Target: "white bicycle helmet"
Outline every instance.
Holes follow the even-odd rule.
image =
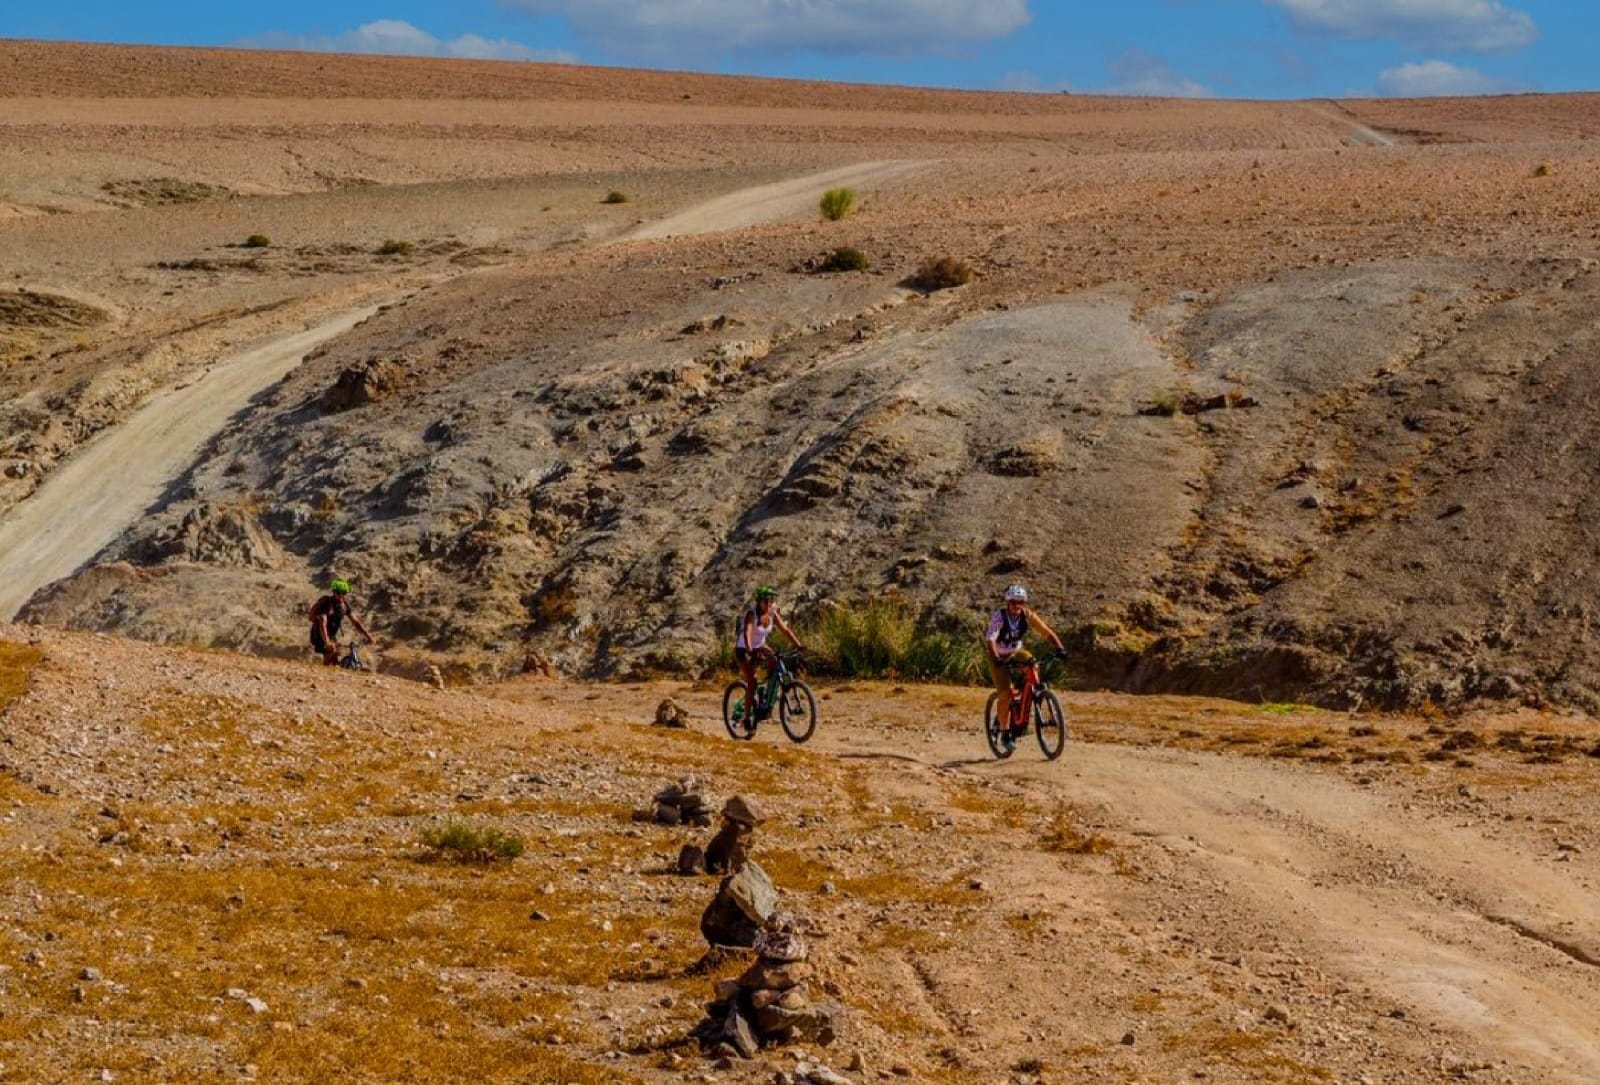
[[[1018,601],[1026,603],[1028,600],[1028,593],[1025,587],[1020,584],[1012,584],[1005,590],[1004,597],[1005,602]]]

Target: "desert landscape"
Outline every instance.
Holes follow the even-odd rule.
[[[504,1081],[1591,1082],[1600,1077],[1593,868],[1600,675],[1593,365],[1600,334],[1600,95],[1261,102],[934,91],[549,65],[0,42],[0,593],[4,884],[0,1081]],[[882,605],[918,628],[970,643],[1008,582],[1022,581],[1069,646],[1066,756],[993,761],[982,740],[983,684],[847,678],[819,657],[817,738],[733,742],[719,721],[731,615],[760,582],[802,623]],[[760,803],[752,855],[806,926],[811,990],[829,1005],[838,1036],[731,1054],[691,1038],[716,990],[753,958],[709,951],[696,923],[718,882],[673,872],[678,849],[706,831],[648,820],[654,794],[688,775],[710,796]],[[348,577],[379,640],[368,675],[309,667],[305,612],[332,576]],[[496,827],[527,845],[516,858],[453,862],[425,840],[456,822]],[[858,194],[854,214],[825,220],[818,198],[839,187]],[[669,699],[688,726],[650,724]]]

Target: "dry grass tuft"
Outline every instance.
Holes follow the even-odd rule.
[[[1077,813],[1072,806],[1063,806],[1055,815],[1039,842],[1044,850],[1055,853],[1090,855],[1105,854],[1116,846],[1110,839],[1097,833],[1087,832],[1079,827]]]

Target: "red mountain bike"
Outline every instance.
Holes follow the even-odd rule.
[[[998,691],[991,693],[985,706],[985,735],[991,751],[997,759],[1008,759],[1015,750],[1014,740],[1027,731],[1030,719],[1045,759],[1054,760],[1063,752],[1067,735],[1067,723],[1059,700],[1050,689],[1039,668],[1039,660],[1025,662],[1007,661],[1001,662],[1012,674],[1012,696],[1008,714],[998,711]],[[1016,726],[1008,727],[1014,721]]]

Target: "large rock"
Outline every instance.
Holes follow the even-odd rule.
[[[700,926],[703,935],[711,946],[752,947],[758,933],[777,908],[777,891],[771,880],[757,862],[750,861],[740,870],[722,880],[716,895],[703,914]]]

